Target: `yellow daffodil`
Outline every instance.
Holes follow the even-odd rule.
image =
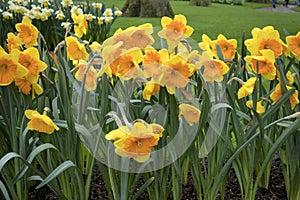
[[[226,60],[232,60],[234,58],[237,46],[237,40],[235,39],[227,39],[224,35],[220,34],[219,34],[216,41],[215,39],[213,42],[213,48],[214,54],[218,59],[217,45],[219,46],[222,52],[223,58]]]
[[[258,103],[257,101],[256,108],[256,112],[260,115],[264,113],[265,112],[265,108],[264,107],[261,103],[260,100]],[[253,100],[249,100],[246,102],[246,106],[251,109],[255,108],[253,106]]]
[[[7,35],[7,42],[8,52],[11,52],[13,48],[14,49],[21,50],[22,42],[21,38],[15,35],[14,33],[10,32]]]
[[[125,30],[119,29],[114,33],[114,35],[103,42],[103,46],[112,45],[122,42],[122,44],[119,48],[127,50],[136,47],[144,49],[145,48],[149,45],[151,45],[155,42],[151,34],[153,33],[153,29],[152,24],[148,23],[141,25],[137,27],[133,26],[126,29]]]
[[[229,71],[229,67],[222,61],[217,59],[214,59],[212,53],[209,51],[204,51],[200,57],[199,65],[198,63],[197,66],[204,68],[203,71],[203,76],[206,82],[211,82],[213,81],[220,82],[223,80],[223,75],[227,73]]]
[[[201,42],[198,44],[200,48],[204,51],[212,51],[213,49],[213,43],[211,39],[205,34],[203,34],[202,37],[202,42]]]
[[[253,92],[256,82],[257,78],[256,77],[252,77],[247,80],[247,81],[243,83],[241,88],[238,91],[238,99],[240,99],[247,96]]]
[[[26,18],[23,18],[22,22],[15,25],[15,27],[18,32],[18,37],[21,38],[22,41],[26,48],[34,46],[37,46],[38,44],[37,40],[38,36],[38,29],[33,25],[28,17],[24,17]]]
[[[66,41],[67,49],[67,57],[71,60],[86,60],[89,56],[89,54],[87,53],[85,45],[79,42],[77,38],[72,36],[67,36],[65,40]]]
[[[76,15],[77,14],[72,14],[72,18],[74,23],[75,23],[74,28],[75,35],[79,37],[79,38],[83,38],[81,37],[86,34],[88,27],[88,23],[86,18],[86,14],[82,14]]]
[[[199,122],[200,116],[201,113],[199,109],[194,106],[187,104],[180,104],[179,107],[180,112],[179,113],[179,117],[181,116],[185,117],[184,118],[189,124],[191,127],[194,124]]]
[[[138,48],[133,48],[124,52],[116,61],[116,62],[110,65],[112,70],[112,73],[117,76],[124,80],[129,80],[129,79],[137,77],[139,75],[141,75],[141,71],[139,67],[139,63],[141,63],[143,59],[143,55],[142,51]]]
[[[144,89],[142,93],[144,99],[150,101],[151,97],[152,96],[156,94],[160,89],[160,84],[158,84],[154,82],[147,82]]]
[[[261,51],[259,50],[264,50],[269,49],[273,52],[275,57],[277,57],[281,55],[283,51],[282,42],[280,38],[279,32],[276,30],[271,26],[267,26],[262,29],[258,28],[254,28],[251,33],[252,33],[253,38],[245,40],[245,44],[251,55],[261,55]]]
[[[149,124],[136,121],[131,128],[125,127],[127,126],[122,126],[117,129],[112,131],[106,135],[106,140],[114,140],[114,144],[116,148],[115,151],[119,156],[131,158],[138,162],[144,162],[148,160],[153,147],[157,145],[159,139],[162,135],[164,128],[158,124]]]
[[[38,83],[38,76],[34,76],[30,74],[28,75],[20,78],[16,78],[15,81],[15,85],[20,89],[18,90],[24,94],[29,95],[31,91],[32,93],[32,99],[36,98],[35,97],[35,94],[40,95],[43,93],[43,89]]]
[[[59,128],[52,120],[52,119],[47,116],[45,112],[44,113],[42,116],[39,112],[38,112],[35,110],[26,110],[25,112],[25,116],[30,120],[27,125],[27,126],[29,130],[33,130],[44,133],[51,134],[56,130],[57,132],[59,129]]]
[[[16,77],[17,78],[20,78],[28,74],[28,70],[18,62],[18,56],[12,53],[8,54],[2,49],[1,51],[0,49],[0,86],[4,86],[8,85],[14,81]]]
[[[170,51],[174,51],[175,47],[177,46],[181,39],[190,37],[192,34],[194,30],[193,28],[187,25],[186,26],[187,21],[185,16],[180,14],[174,16],[174,19],[164,16],[161,20],[161,24],[163,28],[163,30],[162,30],[158,33],[159,37],[166,39],[168,44],[168,48]]]
[[[293,75],[291,71],[287,71],[286,76],[286,77],[288,84],[292,85],[294,82],[295,81]],[[277,75],[277,79],[280,83],[281,80],[281,76],[279,75]],[[278,70],[277,73],[279,73]]]
[[[35,47],[31,47],[23,51],[15,51],[13,51],[17,53],[18,52],[18,60],[20,64],[27,68],[30,74],[34,76],[38,76],[39,72],[40,72],[44,71],[47,67],[47,64],[44,62],[40,60],[40,56],[38,51]]]
[[[181,88],[185,87],[190,80],[189,77],[193,74],[195,70],[195,66],[192,64],[188,63],[186,59],[179,55],[173,55],[175,56],[171,56],[169,60],[165,62],[165,68],[164,72],[160,81],[161,84],[166,86],[167,89],[170,94],[174,94],[176,88]]]
[[[86,73],[85,83],[85,89],[88,91],[95,90],[97,86],[97,77],[98,79],[97,73],[98,73],[96,69],[92,66],[90,66],[87,72],[86,72],[87,62],[84,60],[80,60],[78,64],[77,65],[78,69],[75,74],[75,78],[80,81],[83,81],[84,74]]]
[[[276,102],[282,97],[282,93],[280,84],[279,82],[276,87],[274,92],[271,93],[270,97],[272,101]],[[298,96],[298,92],[296,89],[295,91],[292,96],[291,96],[289,100],[290,102],[291,108],[294,109],[295,107],[299,102]],[[288,90],[292,89],[292,87],[288,86],[286,86],[287,91]]]
[[[250,63],[254,72],[260,74],[265,78],[269,80],[273,80],[275,78],[276,74],[276,69],[274,65],[275,61],[275,57],[273,51],[271,50],[260,50],[260,56],[247,56],[244,58],[246,62]]]
[[[89,45],[89,48],[94,52],[100,55],[101,55],[102,47],[102,45],[96,41],[93,41],[95,42],[91,42],[93,43]]]
[[[169,52],[165,49],[163,49],[158,51],[153,48],[146,48],[144,57],[143,58],[143,66],[147,77],[151,77],[156,81],[160,80],[159,79],[159,78],[163,72],[163,62],[169,59]]]
[[[300,62],[300,31],[296,34],[298,35],[291,36],[287,36],[286,39],[287,44],[292,53],[294,54],[298,61],[299,60]]]

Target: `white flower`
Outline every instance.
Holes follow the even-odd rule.
[[[12,19],[13,17],[12,13],[8,12],[9,11],[4,11],[2,14],[3,18],[6,19]]]
[[[123,14],[122,11],[118,10],[116,10],[114,14],[119,17],[120,16]]]
[[[71,0],[63,0],[61,3],[62,6],[64,7],[68,7],[72,5],[73,5],[73,1]]]
[[[70,26],[71,23],[69,22],[63,22],[62,21],[61,26],[65,29]]]
[[[101,9],[102,7],[102,3],[97,3],[93,2],[92,5],[93,7],[97,9]]]
[[[110,8],[108,8],[104,11],[103,16],[108,17],[112,17],[113,15],[112,9]]]
[[[45,8],[43,8],[42,11],[42,13],[46,14],[47,18],[48,16],[49,18],[54,11],[53,9]]]
[[[87,14],[86,17],[87,20],[91,22],[92,21],[97,18],[95,17],[97,16],[93,16],[92,14]]]
[[[112,23],[112,20],[115,18],[111,17],[105,17],[104,19],[105,23]]]
[[[55,12],[56,18],[56,19],[61,20],[63,20],[65,17],[64,13],[60,10],[59,10]]]
[[[77,14],[75,15],[83,14],[83,10],[77,6],[72,6],[71,10],[71,14]]]

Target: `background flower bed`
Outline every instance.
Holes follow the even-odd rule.
[[[136,185],[141,193],[146,188],[153,199],[157,198],[168,197],[171,191],[174,199],[180,199],[183,184],[188,181],[187,176],[190,169],[199,198],[202,194],[211,199],[220,192],[224,194],[224,187],[231,163],[238,176],[239,183],[245,199],[253,199],[257,185],[268,186],[270,163],[275,152],[279,153],[286,168],[297,174],[297,160],[289,157],[297,155],[288,152],[297,148],[297,133],[297,122],[284,117],[293,113],[288,100],[298,86],[298,82],[290,83],[291,75],[285,77],[285,73],[291,69],[297,75],[296,67],[298,63],[291,53],[276,59],[276,64],[280,78],[276,79],[273,72],[271,77],[265,73],[255,75],[258,69],[252,63],[252,70],[239,59],[246,56],[245,46],[240,57],[237,53],[232,57],[224,57],[214,42],[223,40],[225,44],[235,46],[230,39],[219,37],[212,41],[208,38],[202,37],[202,50],[210,51],[206,45],[213,47],[214,57],[204,53],[190,55],[190,48],[184,40],[178,52],[169,46],[179,44],[180,40],[170,41],[167,30],[159,32],[160,36],[165,38],[170,51],[183,53],[183,58],[175,57],[170,53],[170,64],[175,69],[169,69],[165,63],[166,71],[176,69],[176,59],[180,59],[182,68],[190,69],[197,61],[201,62],[194,77],[182,79],[178,76],[179,83],[163,81],[159,78],[157,83],[161,85],[161,90],[157,95],[143,96],[146,87],[139,88],[133,96],[129,95],[131,108],[129,114],[119,116],[128,127],[133,126],[127,118],[140,119],[131,123],[141,125],[142,119],[152,122],[147,110],[153,106],[156,101],[168,108],[165,132],[161,140],[167,144],[169,138],[177,138],[172,134],[180,126],[191,131],[194,123],[198,124],[198,114],[192,115],[196,118],[188,118],[178,104],[172,93],[185,87],[182,82],[188,85],[185,95],[191,92],[198,98],[194,105],[200,104],[201,115],[197,138],[184,155],[177,160],[172,160],[172,165],[159,170],[143,174],[144,182],[140,183],[134,177],[138,175],[109,168],[100,163],[100,168],[110,197],[115,199],[139,196]],[[54,55],[40,49],[40,63],[45,62],[48,68],[42,66],[38,68],[40,74],[38,82],[32,83],[31,93],[38,96],[27,96],[21,88],[17,89],[13,84],[1,88],[2,104],[3,117],[1,123],[3,134],[2,146],[4,154],[1,160],[1,172],[6,186],[1,183],[1,189],[4,195],[8,195],[7,189],[14,198],[26,198],[30,183],[39,182],[38,188],[47,184],[62,198],[88,198],[93,165],[95,161],[81,141],[95,154],[95,149],[91,147],[97,139],[92,133],[97,126],[93,127],[94,119],[101,124],[105,123],[103,132],[108,133],[112,130],[118,130],[116,125],[121,126],[115,113],[109,112],[114,102],[122,113],[122,102],[107,95],[124,83],[126,88],[135,83],[121,68],[104,67],[113,71],[103,76],[104,70],[98,68],[99,62],[104,61],[110,64],[111,51],[118,50],[120,44],[113,42],[119,40],[126,44],[126,34],[132,34],[136,31],[142,31],[142,36],[146,38],[147,44],[151,43],[152,28],[147,23],[138,27],[132,27],[125,31],[120,30],[102,46],[96,43],[87,43],[75,36],[79,34],[74,28],[75,35],[70,32],[65,42],[58,45]],[[38,124],[26,127],[27,120],[24,115],[24,110],[37,109],[40,113],[45,106],[51,108],[49,115],[59,127],[59,131],[51,135],[43,135]],[[216,125],[225,119],[226,125],[222,132],[222,136],[210,153],[203,158],[196,153],[201,152],[200,146],[212,125]],[[236,93],[250,76],[259,80],[247,97],[258,103],[263,96],[263,105],[269,108],[261,117],[258,113],[255,104],[246,106],[246,99],[235,101],[239,97]],[[284,93],[283,98],[275,100],[271,97],[276,83],[281,80],[282,85],[289,84],[295,86]],[[89,98],[95,88],[97,93],[98,106],[86,107],[86,98],[76,98],[76,93]],[[214,73],[206,72],[205,59],[224,69],[215,78]],[[47,108],[41,116],[38,112],[27,111],[26,117],[32,121],[36,119],[47,121]],[[141,61],[136,54],[123,54],[132,60],[135,70]],[[179,40],[191,35],[190,29],[180,29]],[[113,142],[109,143],[103,138],[100,148],[114,149]],[[102,75],[101,82],[96,82],[94,78],[95,69]],[[176,16],[174,23],[180,22],[186,26],[183,16]],[[253,185],[254,172],[263,178]],[[255,30],[266,34],[275,31],[269,27],[263,30]],[[90,60],[77,63],[77,59],[86,58],[88,54],[92,55]],[[118,155],[136,158],[138,162],[146,162],[133,155],[122,154]],[[173,20],[164,18],[163,29]],[[225,89],[230,101],[222,102]],[[109,162],[106,158],[101,156],[101,149],[100,155],[94,154],[103,162]],[[290,143],[282,149],[278,149],[288,138]],[[34,48],[35,44],[25,43],[25,49]],[[110,158],[120,159],[113,152]],[[202,162],[208,162],[207,166],[197,165]],[[149,48],[145,51],[155,53],[154,49]],[[224,114],[229,116],[221,119],[217,117]],[[58,128],[50,124],[52,129],[49,133]],[[238,134],[246,130],[245,137]],[[286,173],[285,177],[288,181],[291,175]],[[175,74],[180,72],[186,75],[185,71],[177,70]],[[257,156],[256,149],[263,149]],[[123,145],[115,145],[122,151]],[[297,191],[297,183],[291,186]],[[262,59],[257,55],[251,59]],[[85,127],[93,126],[88,132]],[[136,133],[128,132],[126,137]],[[277,35],[273,40],[280,41]],[[83,28],[80,23],[74,25]],[[8,143],[12,141],[11,150]],[[258,40],[253,33],[254,41]],[[274,63],[271,57],[268,62]],[[115,74],[109,79],[110,73]],[[84,121],[89,117],[88,124]],[[134,48],[134,52],[141,52]],[[86,80],[86,84],[79,84]],[[268,85],[272,89],[267,91]],[[186,103],[191,103],[185,98]],[[276,111],[276,116],[271,116]],[[69,46],[81,48],[75,49]],[[214,115],[215,111],[220,115]],[[158,143],[164,147],[163,143]],[[203,169],[203,174],[199,173]]]

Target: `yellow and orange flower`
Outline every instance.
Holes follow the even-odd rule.
[[[257,78],[256,77],[252,77],[247,80],[247,81],[243,83],[241,88],[238,91],[238,99],[240,99],[247,96],[253,92],[256,82]]]
[[[264,107],[261,103],[261,101],[258,101],[256,104],[256,112],[260,115],[264,113],[265,112],[265,108]],[[253,100],[249,100],[246,102],[246,106],[251,109],[254,109],[253,102]]]
[[[35,97],[35,94],[40,95],[43,93],[43,89],[38,83],[38,76],[28,75],[20,78],[16,78],[15,80],[15,84],[19,89],[19,91],[26,95],[29,95],[31,91],[32,93],[32,99],[36,98]]]
[[[67,36],[65,40],[66,41],[67,49],[67,55],[68,59],[73,60],[86,60],[89,56],[89,54],[87,53],[85,45],[79,42],[77,38],[72,36]]]
[[[2,49],[2,51],[0,48],[0,86],[5,86],[11,84],[16,78],[20,78],[28,74],[28,70],[18,62],[18,56],[12,53],[8,54]]]
[[[79,37],[79,38],[83,38],[81,37],[86,34],[88,27],[88,23],[86,18],[86,14],[82,14],[76,15],[77,14],[72,14],[72,16],[71,16],[75,25],[74,24],[74,29],[75,35]]]
[[[199,109],[194,106],[187,104],[180,104],[179,107],[180,112],[179,113],[179,117],[183,116],[185,120],[189,123],[190,126],[199,122],[200,116],[201,113]]]
[[[217,59],[218,57],[217,45],[219,46],[222,52],[222,53],[224,60],[232,60],[234,57],[236,52],[237,44],[237,40],[235,39],[227,39],[224,35],[220,34],[219,34],[216,41],[215,39],[213,42],[213,47],[214,55],[215,55]]]
[[[300,31],[296,34],[298,35],[292,36],[287,36],[286,39],[287,44],[292,53],[295,55],[296,59],[300,61]]]
[[[87,62],[84,60],[80,60],[78,64],[77,65],[78,69],[75,74],[75,78],[80,81],[83,81],[83,78],[86,72],[85,85],[85,89],[88,91],[95,90],[97,86],[97,80],[98,76],[97,75],[98,73],[96,69],[92,66],[90,66],[86,73],[87,66]]]
[[[161,79],[160,78],[160,83],[165,86],[166,86],[167,90],[170,94],[174,94],[176,88],[184,88],[190,80],[191,79],[189,77],[193,74],[195,70],[195,66],[192,64],[188,63],[186,59],[179,55],[175,55],[170,57],[170,59],[165,62],[165,69]]]
[[[267,26],[262,29],[258,28],[254,28],[251,33],[252,33],[253,38],[245,40],[245,46],[246,44],[248,50],[251,54],[252,55],[257,55],[255,56],[261,55],[261,50],[265,50],[269,49],[269,50],[273,51],[275,57],[282,55],[283,51],[282,41],[281,41],[279,32],[276,30],[271,26]]]
[[[118,59],[113,63],[110,66],[113,74],[119,77],[123,80],[130,80],[128,79],[134,78],[142,74],[142,72],[139,66],[143,59],[143,55],[142,51],[138,48],[132,48],[122,53]]]
[[[217,59],[214,59],[212,54],[210,51],[206,51],[202,53],[199,63],[196,65],[198,66],[202,68],[203,68],[203,78],[208,82],[216,81],[217,82],[221,82],[223,79],[223,75],[227,73],[229,71],[229,67],[222,61]]]
[[[169,52],[165,49],[160,50],[158,51],[151,47],[152,48],[146,48],[144,57],[143,58],[143,65],[145,73],[147,77],[151,77],[156,81],[158,81],[159,78],[163,72],[163,62],[169,59]]]
[[[175,47],[177,46],[181,39],[190,37],[192,34],[194,30],[193,28],[187,25],[187,21],[185,16],[180,14],[179,15],[175,15],[174,19],[164,16],[161,20],[161,24],[163,28],[163,30],[162,30],[158,33],[159,37],[166,39],[168,44],[168,48],[170,51],[174,51]]]
[[[18,53],[18,62],[22,65],[28,69],[30,75],[37,76],[38,76],[39,72],[40,72],[44,71],[47,67],[47,64],[44,62],[40,60],[40,56],[38,51],[35,47],[31,47],[23,51],[15,51],[13,52]]]
[[[276,74],[276,69],[274,64],[275,62],[275,57],[273,52],[274,51],[266,49],[268,50],[260,50],[260,56],[247,56],[244,58],[246,62],[250,63],[254,72],[260,74],[265,78],[269,80],[273,80],[275,78]]]
[[[38,36],[38,29],[33,25],[28,17],[24,17],[26,18],[23,18],[22,22],[15,25],[16,29],[18,32],[18,37],[21,38],[22,41],[26,48],[34,46],[37,46],[38,44],[37,40]]]
[[[203,34],[202,37],[202,42],[201,42],[198,44],[200,48],[204,51],[211,51],[212,53],[213,49],[213,43],[211,39],[205,34]]]
[[[270,97],[272,101],[276,102],[282,97],[282,93],[280,83],[276,85],[275,91],[271,93]],[[291,107],[293,110],[298,103],[299,105],[298,92],[296,89],[295,91],[292,95],[289,100],[290,102]],[[287,91],[288,90],[290,90],[293,88],[289,86],[286,86]]]
[[[158,84],[154,82],[147,82],[144,89],[142,93],[144,99],[150,101],[151,97],[152,96],[156,94],[160,89],[160,84]]]
[[[127,126],[122,126],[117,129],[110,132],[106,135],[106,139],[110,140],[114,140],[114,144],[116,148],[115,151],[119,156],[131,158],[138,162],[143,162],[147,161],[150,157],[151,152],[153,147],[157,145],[159,139],[162,135],[164,128],[158,124],[149,124],[138,121],[133,124],[132,128],[125,127]]]
[[[21,47],[23,43],[22,42],[21,38],[20,38],[13,33],[11,32],[10,31],[7,35],[7,42],[8,52],[11,52],[13,48],[14,49],[21,50]]]
[[[26,110],[25,112],[25,116],[30,120],[27,125],[27,126],[29,130],[33,130],[44,133],[51,134],[56,130],[57,132],[59,129],[59,128],[52,120],[52,119],[47,116],[45,111],[42,116],[40,113],[35,110]]]

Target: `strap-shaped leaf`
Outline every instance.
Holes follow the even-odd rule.
[[[66,161],[60,165],[44,179],[36,188],[37,189],[41,188],[42,187],[47,184],[54,179],[63,172],[68,169],[74,167],[76,167],[74,163],[71,161]]]

